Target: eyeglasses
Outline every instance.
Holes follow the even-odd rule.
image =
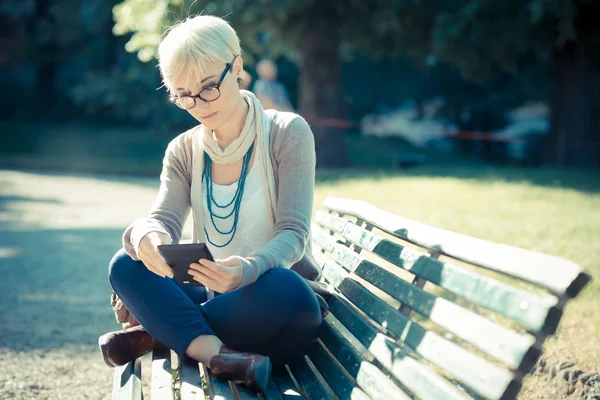
[[[217,83],[206,88],[202,90],[196,95],[189,95],[181,96],[173,95],[169,96],[170,101],[179,107],[187,110],[196,107],[196,99],[198,98],[206,102],[211,102],[215,101],[221,96],[220,87],[227,73],[231,68],[234,62],[237,57],[237,55],[233,58],[232,62],[227,64],[220,78]]]

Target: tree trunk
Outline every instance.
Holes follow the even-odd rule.
[[[341,67],[339,54],[340,40],[338,29],[339,19],[331,2],[321,2],[318,9],[312,14],[311,29],[306,32],[300,46],[301,51],[300,80],[300,113],[307,119],[314,133],[318,167],[342,167],[347,165],[347,155],[344,140],[344,129],[324,126],[322,118],[343,118],[343,111],[341,83],[340,75]]]
[[[600,160],[600,66],[599,58],[594,52],[594,42],[600,35],[600,30],[596,26],[596,21],[600,16],[600,7],[593,5],[580,9],[580,16],[576,21],[577,39],[566,43],[563,47],[554,49],[553,57],[554,69],[554,78],[551,105],[551,130],[544,144],[544,164],[558,166],[571,166],[588,167],[597,165]]]
[[[59,49],[56,40],[56,23],[52,15],[51,10],[52,5],[50,0],[37,0],[36,5],[35,18],[33,21],[33,34],[42,36],[36,29],[38,25],[44,24],[46,28],[50,32],[43,32],[45,39],[41,40],[35,38],[34,55],[37,73],[35,88],[35,97],[37,102],[42,105],[41,110],[49,115],[52,114],[52,110],[56,106],[57,96],[56,82],[57,64],[57,60]]]

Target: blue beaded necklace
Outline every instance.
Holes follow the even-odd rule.
[[[212,166],[212,161],[207,153],[204,154],[204,164],[203,179],[206,185],[208,211],[210,216],[211,222],[216,231],[223,235],[231,235],[228,241],[222,245],[215,244],[210,238],[206,229],[204,231],[207,241],[214,246],[218,248],[222,248],[228,245],[233,239],[237,230],[237,225],[239,217],[239,212],[243,195],[245,183],[248,172],[250,159],[253,151],[254,143],[253,143],[244,157],[238,185],[235,193],[230,202],[224,205],[218,204],[213,195]],[[234,215],[232,227],[229,231],[221,231],[217,226],[215,222],[215,218],[224,220]],[[222,210],[234,204],[232,211],[225,215],[221,216],[213,213],[213,205]]]

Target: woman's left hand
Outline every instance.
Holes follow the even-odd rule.
[[[239,287],[243,279],[243,264],[240,257],[232,256],[222,260],[217,259],[214,263],[206,259],[200,259],[198,263],[192,263],[190,266],[189,274],[193,276],[195,280],[212,290],[221,293],[225,293],[233,290]]]

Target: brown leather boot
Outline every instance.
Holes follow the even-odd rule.
[[[269,377],[271,373],[271,362],[269,357],[257,354],[241,352],[235,351],[222,346],[218,355],[212,357],[209,362],[208,366],[212,374],[221,379],[225,380],[234,381],[235,383],[242,384],[253,390],[263,392],[266,390]]]
[[[148,353],[158,346],[161,346],[141,325],[126,329],[107,333],[99,337],[98,341],[101,353],[105,362],[108,366],[113,367],[124,365],[131,361]]]

